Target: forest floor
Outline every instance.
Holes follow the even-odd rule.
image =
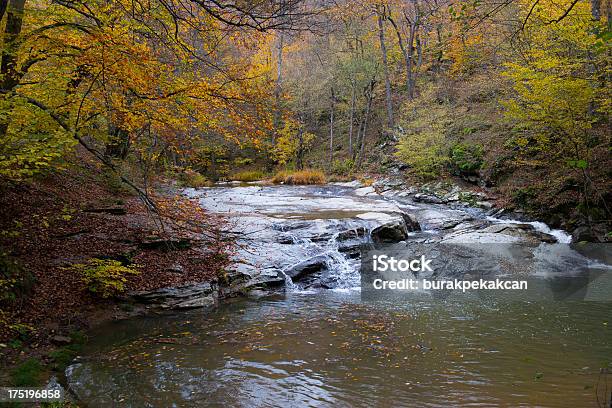
[[[228,249],[225,243],[196,241],[185,248],[157,244],[178,240],[185,241],[185,234],[167,226],[160,228],[159,219],[155,218],[138,197],[124,189],[118,182],[91,164],[84,167],[79,166],[29,184],[0,184],[0,266],[4,274],[16,279],[11,289],[2,288],[2,294],[11,297],[0,299],[0,367],[11,367],[27,358],[36,358],[44,364],[53,362],[53,350],[60,344],[79,337],[79,333],[105,321],[130,316],[134,312],[110,298],[106,299],[89,291],[83,280],[82,272],[70,266],[86,263],[90,259],[117,260],[140,271],[138,275],[127,275],[126,291],[147,290],[215,279],[223,268],[227,258],[219,255]]]

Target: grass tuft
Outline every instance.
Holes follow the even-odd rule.
[[[265,178],[265,174],[264,173],[260,171],[255,170],[253,171],[244,171],[235,173],[229,177],[232,180],[244,182],[249,182],[261,180]]]
[[[306,169],[307,170],[295,171],[280,171],[272,178],[272,182],[276,184],[282,183],[286,184],[295,185],[301,185],[324,184],[326,183],[326,178],[324,173],[318,170]]]

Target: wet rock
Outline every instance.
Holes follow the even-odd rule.
[[[350,230],[343,231],[337,234],[336,239],[338,241],[342,241],[359,237],[362,237],[366,235],[366,230],[364,227],[360,226]]]
[[[584,225],[586,226],[581,226],[577,228],[572,232],[572,236],[575,241],[579,242],[583,241],[590,242],[598,242],[597,236],[594,232],[591,227]]]
[[[444,221],[440,227],[442,229],[450,229],[454,228],[463,222],[461,219],[455,219],[453,220],[448,220]]]
[[[255,287],[264,288],[276,287],[282,285],[285,281],[284,277],[279,269],[272,267],[258,267],[247,263],[237,262],[227,268],[225,283],[230,292],[240,292],[246,289]]]
[[[414,201],[424,203],[436,204],[440,204],[444,203],[444,201],[436,196],[434,195],[427,194],[423,193],[419,193],[414,195]]]
[[[497,217],[503,214],[503,213],[507,210],[503,208],[499,209],[493,208],[487,212],[487,215],[493,217]]]
[[[285,281],[285,278],[281,270],[276,268],[270,267],[263,269],[259,270],[258,273],[244,283],[243,287],[247,289],[255,287],[262,288],[275,288],[284,285]]]
[[[67,404],[67,402],[72,401],[72,398],[70,394],[66,392],[65,388],[61,385],[58,379],[54,374],[49,380],[45,386],[44,389],[49,390],[59,390],[63,396],[64,398],[64,404],[68,406],[70,406],[73,404]]]
[[[324,255],[318,255],[311,258],[301,262],[293,266],[285,271],[285,274],[290,277],[293,281],[299,280],[304,277],[320,271],[327,268],[327,257]]]
[[[128,294],[129,298],[134,302],[144,304],[162,309],[177,309],[196,308],[212,306],[216,304],[218,296],[218,290],[216,286],[208,282],[186,285],[175,287],[168,287],[155,290],[132,292]]]
[[[354,194],[358,196],[362,196],[377,195],[375,188],[371,186],[367,187],[365,187],[354,190]]]
[[[408,232],[412,232],[421,231],[421,227],[415,216],[411,214],[407,213],[402,213],[400,214],[404,220],[405,226]]]
[[[549,243],[553,243],[558,242],[554,236],[538,231],[530,224],[516,224],[504,223],[502,224],[494,224],[486,227],[478,231],[474,231],[465,233],[459,233],[453,234],[445,238],[445,241],[450,242],[473,243],[493,243],[528,242],[535,244],[542,242]]]
[[[396,220],[391,222],[381,225],[375,228],[371,232],[371,236],[373,241],[379,243],[392,243],[399,242],[407,238],[408,235],[405,223],[401,220]]]
[[[295,281],[313,273],[319,272],[327,267],[327,257],[323,255],[317,255],[317,256],[310,258],[299,263],[285,270],[285,274]]]

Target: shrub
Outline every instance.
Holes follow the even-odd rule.
[[[350,174],[354,166],[354,161],[350,159],[341,160],[337,159],[333,162],[332,168],[332,172],[333,174],[342,175],[346,175]]]
[[[411,168],[411,172],[420,177],[425,179],[438,177],[449,161],[446,136],[447,130],[452,124],[452,110],[450,104],[438,99],[437,92],[442,88],[433,85],[423,89],[422,93],[417,100],[408,102],[401,111],[400,122],[396,132],[399,139],[395,156]],[[439,100],[439,104],[431,102]]]
[[[88,290],[93,293],[105,298],[112,296],[125,291],[125,282],[127,282],[126,275],[136,275],[141,273],[133,267],[123,266],[120,261],[112,260],[106,260],[94,258],[89,260],[86,264],[78,264],[72,265],[70,269],[77,270],[82,276],[82,280],[86,285]]]
[[[402,136],[397,146],[397,150],[396,154],[398,158],[410,166],[417,175],[426,178],[434,178],[439,175],[440,171],[448,160],[448,156],[444,152],[445,138],[440,128],[433,130],[425,130]]]
[[[458,143],[451,147],[450,156],[450,160],[453,167],[461,173],[466,174],[473,174],[483,167],[483,148],[480,144]]]
[[[207,187],[213,184],[203,175],[198,172],[188,168],[184,170],[177,175],[179,184],[185,187],[194,187],[192,188]]]
[[[236,173],[235,173],[229,178],[232,180],[240,181],[245,182],[256,181],[261,180],[265,178],[265,174],[263,172],[255,170],[256,171],[244,171]]]
[[[285,171],[278,172],[272,179],[272,183],[281,183],[295,185],[303,185],[322,184],[326,183],[326,179],[324,173],[318,170],[307,169],[293,172]]]

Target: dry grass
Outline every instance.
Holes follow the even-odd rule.
[[[301,185],[324,184],[326,183],[326,178],[323,172],[318,170],[306,169],[307,170],[295,171],[280,171],[272,178],[272,182],[276,184],[282,183],[286,184],[295,185]]]
[[[244,171],[232,174],[230,177],[231,180],[246,182],[256,181],[264,179],[266,177],[264,173],[260,171],[254,170],[252,171]]]

